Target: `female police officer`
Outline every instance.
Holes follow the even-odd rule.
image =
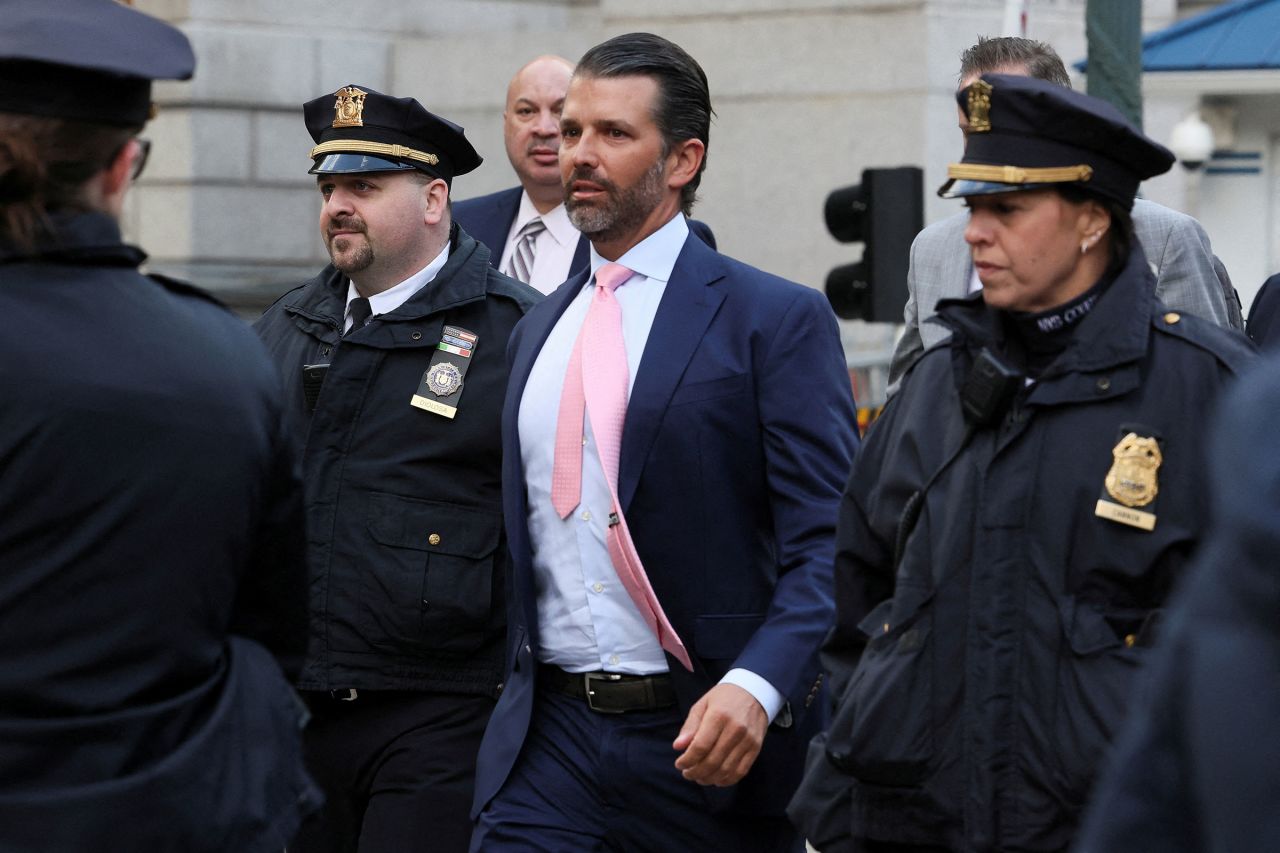
[[[972,214],[966,233],[982,295],[939,303],[938,314],[953,336],[921,357],[867,439],[843,498],[837,557],[838,624],[829,644],[837,680],[846,679],[821,761],[809,773],[846,773],[845,839],[810,839],[824,850],[1062,850],[1069,844],[1100,757],[1128,703],[1163,603],[1202,530],[1206,508],[1202,410],[1251,354],[1244,340],[1161,307],[1141,247],[1133,240],[1128,212],[1140,180],[1169,169],[1173,156],[1134,130],[1108,104],[1038,80],[989,74],[958,95],[971,129],[964,157],[939,194],[965,198]]]
[[[126,191],[145,159],[145,145],[134,136],[149,117],[151,78],[189,78],[195,61],[186,38],[177,30],[110,0],[5,1],[0,39],[0,427],[0,851],[280,851],[317,795],[301,766],[298,703],[269,650],[286,663],[299,661],[305,644],[301,503],[282,420],[275,372],[249,327],[193,288],[140,275],[141,251],[122,243],[117,221]]]

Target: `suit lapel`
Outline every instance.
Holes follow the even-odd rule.
[[[582,235],[579,239],[578,244],[571,262],[568,276],[573,277],[582,271],[588,269],[589,263],[589,252],[590,242],[586,236]]]
[[[518,487],[504,486],[504,510],[506,514],[510,545],[516,566],[531,569],[513,573],[517,600],[523,603],[525,623],[534,644],[538,642],[536,603],[536,593],[531,567],[532,547],[527,524],[528,509],[523,484],[522,449],[520,445],[518,424],[520,404],[534,363],[552,329],[587,279],[586,273],[571,279],[526,315],[517,328],[520,334],[517,350],[511,353],[511,367],[503,416],[504,445],[503,475],[507,483],[520,483]]]
[[[628,404],[622,443],[618,487],[621,506],[626,511],[634,495],[645,460],[655,439],[668,403],[706,331],[724,299],[724,292],[708,286],[724,276],[716,254],[691,233],[681,251],[651,327]]]
[[[494,202],[494,215],[481,218],[479,222],[483,223],[482,234],[471,235],[491,248],[490,266],[495,269],[499,269],[508,234],[518,212],[522,191],[520,186],[500,193]]]
[[[521,398],[533,365],[551,331],[568,306],[579,293],[589,277],[589,270],[572,277],[551,294],[521,322],[528,325],[520,345],[520,350],[512,354],[511,372],[508,381],[508,398],[517,401]]]

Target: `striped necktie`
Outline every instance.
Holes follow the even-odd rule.
[[[546,230],[546,225],[540,217],[535,217],[525,224],[517,234],[515,247],[509,260],[507,274],[525,283],[529,283],[536,254],[536,240],[541,233]]]

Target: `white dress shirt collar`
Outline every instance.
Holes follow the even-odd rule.
[[[624,253],[616,262],[647,278],[664,282],[669,281],[673,268],[689,234],[687,222],[683,214],[677,214],[663,226]],[[600,256],[593,245],[590,250],[590,266],[593,283],[596,270],[609,261]]]
[[[434,279],[447,262],[449,256],[450,244],[446,243],[440,253],[424,268],[398,284],[369,298],[372,315],[388,314],[399,307]],[[344,333],[350,326],[350,302],[360,296],[353,282],[349,281],[346,302],[347,307],[344,323]]]
[[[534,258],[528,284],[543,293],[548,295],[568,278],[581,236],[569,219],[565,206],[561,204],[544,214],[539,214],[527,192],[522,190],[520,204],[503,246],[498,268],[508,274],[512,274],[512,259],[521,229],[535,218],[540,218],[545,226],[544,230],[536,236]]]
[[[581,236],[568,217],[567,211],[563,203],[544,214],[538,212],[526,190],[522,191],[520,205],[513,223],[512,236],[518,233],[533,218],[540,217],[549,232],[559,246],[572,250],[576,250],[578,240]]]

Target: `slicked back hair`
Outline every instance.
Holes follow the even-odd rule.
[[[574,77],[611,78],[630,76],[645,76],[653,78],[658,88],[653,118],[663,138],[664,158],[678,143],[695,138],[708,147],[710,122],[713,114],[706,75],[695,59],[673,42],[651,33],[631,33],[612,38],[588,50],[576,67]],[[681,206],[686,216],[691,213],[706,161],[705,153],[698,172],[682,189]]]
[[[1071,81],[1062,59],[1048,43],[1017,37],[980,37],[977,43],[962,53],[959,81],[1012,66],[1024,67],[1028,76],[1070,88]]]

